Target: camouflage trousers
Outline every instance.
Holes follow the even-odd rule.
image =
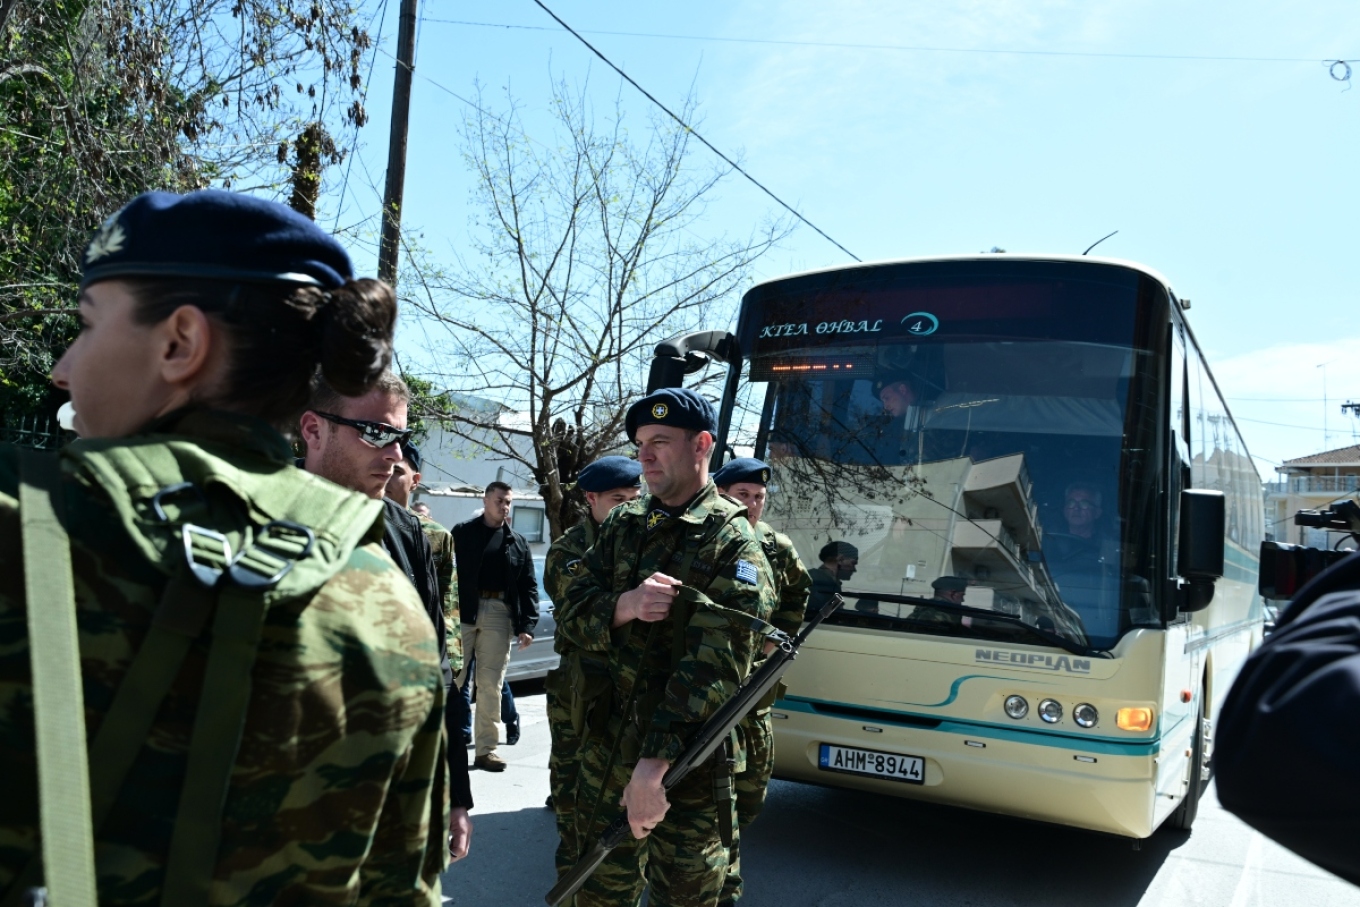
[[[736,904],[744,891],[740,868],[740,833],[754,821],[763,807],[774,761],[774,746],[770,714],[768,708],[750,715],[739,725],[744,744],[744,766],[739,766],[734,779],[735,808],[738,828],[734,834],[728,868],[719,901],[720,907]]]
[[[572,907],[632,907],[637,904],[650,884],[649,907],[714,907],[720,898],[730,854],[723,840],[724,823],[729,829],[735,821],[735,803],[730,794],[732,771],[721,750],[718,755],[686,776],[667,796],[670,806],[665,818],[645,840],[630,838],[613,851],[575,896]],[[574,852],[583,853],[620,812],[619,800],[633,770],[619,759],[604,777],[613,739],[601,734],[604,739],[588,741],[580,751],[575,803],[576,811]]]
[[[551,740],[551,747],[548,761],[550,790],[559,838],[559,842],[555,852],[555,864],[559,878],[574,866],[579,854],[575,844],[573,829],[576,811],[575,804],[577,761],[581,741],[574,731],[571,720],[571,701],[570,676],[563,667],[550,671],[545,682],[546,708]]]

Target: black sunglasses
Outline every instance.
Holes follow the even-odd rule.
[[[387,447],[396,441],[404,445],[413,437],[414,429],[399,429],[385,423],[365,420],[355,420],[342,417],[326,412],[314,411],[319,416],[331,422],[351,427],[357,430],[361,439],[368,444],[379,449]]]

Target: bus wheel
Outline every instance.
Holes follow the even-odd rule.
[[[1190,783],[1186,794],[1181,803],[1169,818],[1167,823],[1170,827],[1186,831],[1190,831],[1197,816],[1199,802],[1207,786],[1209,778],[1211,725],[1204,713],[1204,703],[1202,694],[1200,698],[1201,703],[1194,732],[1190,765]]]

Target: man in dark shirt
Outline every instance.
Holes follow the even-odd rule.
[[[485,490],[482,515],[453,527],[465,658],[470,662],[475,659],[475,683],[478,697],[474,722],[475,767],[490,771],[503,771],[507,763],[495,752],[500,739],[502,688],[513,641],[523,650],[532,642],[532,631],[538,619],[538,591],[527,541],[508,525],[514,492],[504,482],[492,482]],[[465,686],[470,679],[466,668],[458,681]]]
[[[445,680],[446,728],[455,733],[462,723],[464,700],[452,686],[453,676],[448,660],[445,625],[432,554],[417,517],[383,496],[395,464],[402,460],[409,392],[402,379],[388,372],[365,397],[345,398],[321,382],[300,422],[300,431],[307,448],[304,466],[308,471],[384,503],[384,546],[391,558],[405,571],[421,597],[436,631]],[[451,734],[447,747],[450,776],[450,854],[455,861],[467,855],[472,827],[467,814],[472,804],[466,752]]]

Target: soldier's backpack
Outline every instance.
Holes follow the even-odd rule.
[[[235,448],[163,437],[75,442],[60,455],[76,462],[76,470],[108,494],[129,541],[167,580],[151,625],[87,752],[73,582],[68,537],[63,527],[62,470],[57,455],[21,451],[20,501],[39,776],[41,850],[20,875],[6,904],[30,902],[42,877],[55,907],[96,905],[93,839],[108,814],[193,641],[211,626],[211,640],[160,902],[165,905],[205,904],[216,863],[223,807],[246,716],[251,677],[265,612],[276,603],[310,595],[342,569],[357,546],[380,532],[381,505],[283,463],[234,465]]]

